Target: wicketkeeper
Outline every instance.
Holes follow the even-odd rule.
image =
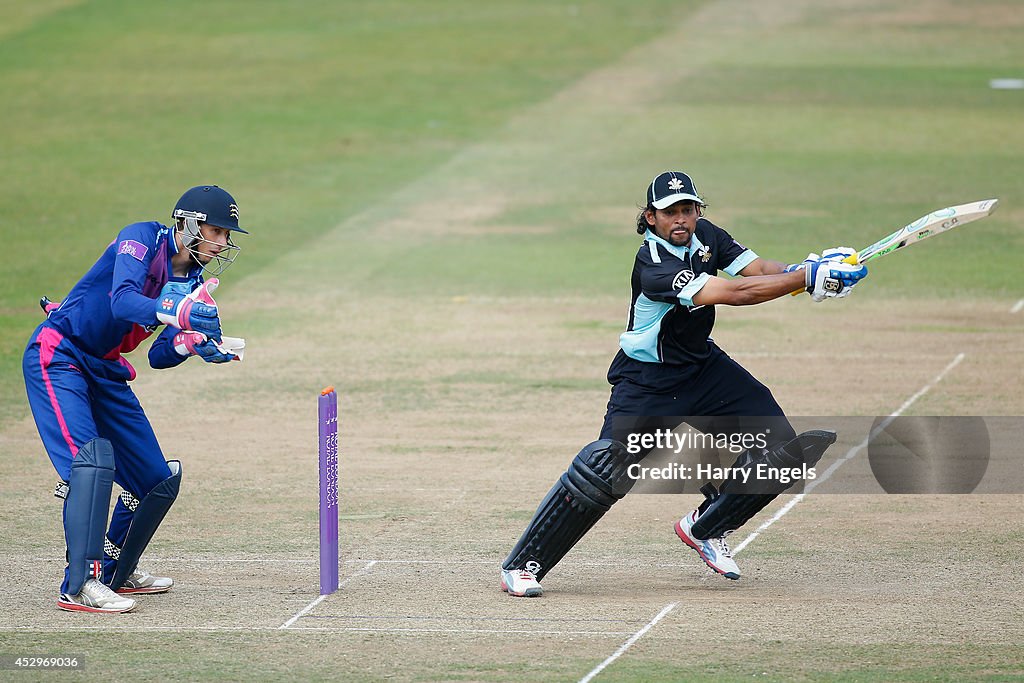
[[[584,447],[541,503],[536,514],[501,567],[501,588],[513,596],[541,596],[540,581],[630,488],[626,469],[647,454],[629,454],[624,443],[623,426],[663,417],[694,416],[698,430],[710,419],[728,429],[729,417],[757,417],[767,429],[766,447],[754,447],[739,456],[732,468],[813,466],[836,438],[833,432],[813,431],[797,435],[769,390],[715,344],[711,338],[716,304],[739,306],[764,303],[803,288],[815,302],[846,297],[867,273],[865,266],[842,263],[854,250],[836,247],[792,265],[761,258],[703,216],[706,205],[686,173],[665,171],[648,186],[646,205],[638,216],[636,229],[644,237],[635,259],[631,282],[632,294],[627,327],[607,374],[612,390],[599,440]],[[730,478],[719,489],[706,485],[704,503],[675,523],[676,535],[716,572],[732,580],[741,575],[726,542],[726,536],[742,526],[789,486],[766,484],[752,493]],[[719,278],[719,270],[741,278]],[[744,421],[734,420],[737,431]]]
[[[138,568],[139,558],[179,493],[181,462],[166,461],[145,413],[128,384],[137,373],[123,354],[132,351],[161,325],[167,325],[153,342],[148,355],[152,368],[171,368],[195,354],[211,364],[240,359],[240,341],[222,337],[219,310],[211,294],[219,282],[216,278],[234,259],[238,251],[230,236],[239,229],[237,204],[230,194],[215,185],[193,187],[182,195],[173,211],[173,228],[154,221],[125,226],[61,303],[41,302],[48,317],[33,333],[23,357],[23,371],[31,410],[47,453],[60,478],[55,494],[64,499],[63,518],[67,548],[67,565],[57,604],[63,610],[106,613],[129,612],[137,603],[125,594],[167,592],[174,582],[169,578],[154,576]],[[114,481],[122,488],[108,526],[107,515]],[[215,277],[205,283],[203,273]]]

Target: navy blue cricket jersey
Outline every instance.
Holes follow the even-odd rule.
[[[168,281],[178,282],[185,291],[190,291],[202,284],[201,269],[195,265],[186,278],[172,277],[171,258],[178,252],[172,229],[155,221],[134,223],[123,228],[92,267],[73,288],[57,310],[49,314],[47,322],[78,348],[97,358],[115,360],[134,349],[161,325],[156,316],[156,299]],[[176,327],[167,326],[150,349],[149,357],[152,368],[166,368],[175,366],[187,359],[174,351],[173,338],[179,331]]]
[[[631,281],[632,295],[627,328],[620,338],[621,351],[630,358],[646,363],[677,366],[698,364],[707,359],[711,352],[710,336],[715,320],[715,307],[711,305],[695,306],[693,299],[710,278],[720,271],[735,275],[757,258],[756,254],[735,240],[723,229],[700,217],[688,246],[677,247],[648,230],[636,256]]]

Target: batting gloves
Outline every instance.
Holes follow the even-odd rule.
[[[851,257],[856,257],[857,251],[848,247],[835,247],[822,251],[820,260],[825,261],[844,262]]]
[[[788,265],[784,268],[783,273],[787,273],[804,269],[808,263],[817,262],[823,259],[817,253],[811,252],[806,257],[803,262]]]
[[[820,302],[828,298],[842,298],[849,295],[855,285],[862,279],[867,276],[867,268],[862,265],[853,265],[841,262],[831,261],[818,261],[814,262],[804,261],[804,266],[806,290],[815,302]]]

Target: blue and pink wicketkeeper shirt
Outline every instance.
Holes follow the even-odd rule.
[[[181,282],[184,288],[190,291],[202,283],[201,270],[197,265],[186,278],[172,277],[171,259],[178,251],[171,229],[155,221],[130,224],[123,229],[91,268],[74,287],[58,308],[49,315],[48,324],[57,329],[62,336],[82,351],[97,358],[118,361],[121,355],[137,348],[160,324],[156,317],[156,299],[169,281]],[[149,353],[150,365],[155,368],[166,368],[178,365],[186,359],[174,351],[173,338],[180,330],[168,325],[153,343]]]

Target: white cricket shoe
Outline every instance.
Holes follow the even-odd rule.
[[[507,570],[503,569],[501,573],[501,589],[509,594],[516,597],[539,597],[543,595],[543,590],[534,573],[525,569],[511,569]]]
[[[98,613],[122,613],[131,611],[136,607],[135,599],[119,596],[103,583],[93,578],[88,578],[77,595],[71,596],[62,593],[57,601],[57,608],[68,611],[76,611]]]
[[[148,594],[163,593],[169,591],[173,585],[173,580],[168,577],[163,577],[155,576],[137,568],[128,578],[121,587],[116,590],[117,594]]]
[[[733,559],[724,535],[720,537],[703,540],[696,539],[692,534],[691,529],[697,518],[697,509],[675,523],[675,531],[678,537],[688,546],[696,551],[702,559],[711,569],[729,579],[736,580],[740,579],[740,569]]]

